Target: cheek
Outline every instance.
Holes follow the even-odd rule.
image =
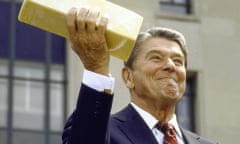
[[[179,71],[178,71],[177,75],[178,73],[179,84],[181,93],[184,93],[186,86],[186,72],[184,68],[183,70]]]
[[[178,78],[180,83],[181,82],[185,82],[186,80],[186,70],[184,69],[179,69],[177,72]]]
[[[149,63],[144,65],[146,66],[141,70],[144,71],[147,76],[151,76],[150,77],[155,75],[155,73],[159,71],[159,66],[155,64]]]
[[[143,62],[143,63],[140,64],[139,62],[138,65],[137,64],[134,71],[134,75],[138,78],[136,79],[144,79],[153,73],[152,72],[153,67],[152,66],[148,64]]]
[[[135,86],[135,88],[139,89],[141,91],[147,87],[149,87],[152,77],[153,73],[152,75],[153,71],[152,73],[152,67],[146,67],[146,64],[145,67],[141,67],[134,72],[133,74],[133,78]]]

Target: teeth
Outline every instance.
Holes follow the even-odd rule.
[[[116,57],[125,61],[127,60],[135,43],[136,38],[140,30],[141,25],[143,20],[143,17],[135,13],[134,12],[112,3],[104,0],[78,0],[80,1],[72,0],[61,0],[61,2],[58,0],[24,0],[19,15],[19,19],[20,21],[53,33],[64,37],[68,39],[68,35],[66,23],[66,18],[67,12],[71,7],[75,6],[80,6],[82,7],[87,6],[98,7],[105,16],[106,13],[109,17],[109,22],[107,30],[106,35],[107,40],[111,55]]]

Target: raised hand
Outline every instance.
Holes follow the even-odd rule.
[[[108,75],[109,71],[109,57],[110,57],[107,44],[105,37],[105,33],[107,26],[108,22],[108,18],[105,16],[101,15],[100,11],[98,9],[82,8],[79,9],[75,8],[71,8],[68,13],[67,18],[67,24],[69,35],[69,37],[72,49],[74,50],[81,60],[85,68],[90,71],[105,75]]]

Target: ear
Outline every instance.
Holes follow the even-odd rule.
[[[127,88],[131,89],[134,88],[133,77],[132,70],[125,66],[125,67],[122,68],[122,78]]]

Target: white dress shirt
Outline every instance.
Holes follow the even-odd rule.
[[[153,116],[149,113],[144,110],[135,104],[133,103],[131,103],[131,104],[139,114],[145,122],[149,128],[152,132],[159,144],[162,144],[163,142],[164,135],[160,130],[156,128],[156,124],[158,123],[158,120]],[[176,132],[176,136],[177,138],[178,144],[184,144],[184,142],[181,130],[180,129],[177,122],[176,116],[175,113],[168,123],[172,124]]]
[[[96,91],[102,92],[106,89],[112,90],[110,91],[113,92],[114,88],[115,79],[110,75],[109,76],[109,77],[99,74],[89,71],[85,69],[84,68],[83,74],[83,78],[82,83],[93,89],[98,90]]]
[[[89,87],[101,92],[102,92],[106,89],[110,89],[113,93],[115,80],[113,77],[109,76],[109,77],[92,72],[85,69],[84,70],[82,83],[88,86]],[[149,113],[145,111],[133,103],[130,104],[136,109],[136,110],[145,122],[150,129],[152,130],[153,134],[158,142],[160,144],[162,144],[164,135],[162,132],[155,127],[158,122],[158,120]],[[179,127],[176,119],[176,115],[174,114],[172,118],[169,122],[169,123],[173,125],[175,130],[176,130],[176,133],[178,144],[184,144],[183,137],[181,131]]]

